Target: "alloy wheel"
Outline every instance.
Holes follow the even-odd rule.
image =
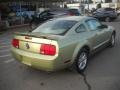
[[[82,52],[79,57],[78,60],[78,67],[80,71],[84,70],[86,68],[87,62],[88,56],[87,58],[87,53],[86,52]]]

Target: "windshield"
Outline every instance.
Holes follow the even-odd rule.
[[[60,35],[61,34],[65,34],[71,27],[72,29],[72,25],[73,27],[77,22],[78,21],[66,20],[51,20],[47,21],[46,23],[44,23],[35,29],[33,32],[38,32],[46,34],[56,34]]]

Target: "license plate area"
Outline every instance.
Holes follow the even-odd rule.
[[[22,63],[27,65],[30,66],[31,66],[31,60],[30,59],[26,57],[22,57]]]

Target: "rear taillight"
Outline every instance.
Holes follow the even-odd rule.
[[[56,46],[55,45],[47,44],[41,44],[40,50],[40,54],[47,55],[49,55],[54,56],[56,53]]]
[[[68,15],[71,16],[75,16],[75,14],[71,12],[69,12]]]
[[[18,48],[19,48],[19,40],[17,39],[13,39],[12,42],[13,47]]]

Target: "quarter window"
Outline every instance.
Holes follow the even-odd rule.
[[[78,33],[83,32],[84,32],[86,31],[86,27],[82,24],[78,26],[75,31]]]

